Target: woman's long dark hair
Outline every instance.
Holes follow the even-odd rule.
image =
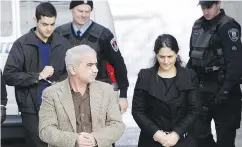
[[[155,56],[156,55],[159,53],[159,52],[161,48],[166,47],[170,48],[173,51],[177,54],[179,50],[179,48],[177,40],[172,35],[168,34],[163,34],[159,36],[158,36],[155,42],[154,49]],[[154,66],[155,68],[159,68],[159,66],[160,66],[158,61],[157,60],[156,56],[154,58]],[[175,65],[177,66],[182,64],[181,60],[179,55],[178,54],[177,59]]]

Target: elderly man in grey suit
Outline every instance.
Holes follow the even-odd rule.
[[[96,53],[93,49],[86,45],[82,45],[71,48],[67,51],[65,59],[68,73],[68,78],[62,82],[57,83],[47,88],[43,93],[43,100],[39,114],[39,137],[45,142],[49,144],[49,147],[91,147],[95,146],[102,147],[111,147],[113,143],[119,139],[124,132],[125,126],[123,122],[122,123],[121,113],[119,109],[117,97],[111,85],[95,80],[98,71]]]

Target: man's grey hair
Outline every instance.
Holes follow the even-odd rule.
[[[94,52],[96,53],[94,49],[87,45],[80,45],[76,46],[72,48],[71,48],[66,52],[65,61],[67,71],[69,71],[69,67],[71,66],[75,66],[80,64],[84,55],[89,52]]]

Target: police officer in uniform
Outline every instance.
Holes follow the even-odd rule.
[[[241,32],[241,27],[234,19],[226,15],[223,9],[220,9],[221,1],[199,1],[204,15],[196,21],[192,29],[192,34],[190,40],[190,50],[189,54],[190,58],[187,67],[194,69],[197,73],[200,84],[199,91],[200,89],[200,95],[204,105],[201,120],[205,124],[199,123],[195,126],[195,130],[197,131],[199,139],[199,147],[235,147],[236,129],[240,128],[241,112],[241,100],[240,79],[242,75],[242,55]],[[217,136],[217,142],[214,141],[211,132],[211,120],[214,119]]]
[[[107,82],[111,84],[112,82],[109,76],[109,74],[106,68],[108,64],[114,68],[115,72],[115,79],[117,79],[117,86],[120,91],[120,96],[119,103],[122,114],[127,110],[128,106],[127,95],[127,89],[129,85],[127,75],[127,71],[125,63],[118,46],[116,40],[114,36],[109,29],[106,28],[90,19],[91,12],[93,8],[93,0],[72,0],[69,7],[72,11],[73,21],[63,25],[57,27],[55,31],[69,40],[70,44],[73,46],[84,44],[88,45],[96,50],[98,58],[98,67],[99,71],[96,79],[102,81]],[[112,77],[114,73],[110,73]],[[114,87],[116,91],[117,87]]]

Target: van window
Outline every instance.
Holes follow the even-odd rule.
[[[23,34],[27,33],[30,29],[36,26],[35,13],[36,7],[39,3],[40,5],[40,1],[31,1],[27,0],[25,1],[20,1],[20,17],[21,29],[21,33]],[[54,5],[57,11],[57,14],[56,27],[63,24],[68,22],[72,19],[70,10],[69,9],[69,5],[70,1],[52,1],[51,3]]]
[[[35,10],[36,6],[41,2],[34,2],[26,0],[27,1],[20,1],[20,28],[21,34],[26,34],[31,28],[36,26],[35,15]]]
[[[1,23],[1,27],[0,36],[3,37],[11,36],[13,31],[13,27],[12,20],[13,16],[12,15],[12,1],[5,1],[1,0],[0,2],[1,10],[1,18],[0,16],[1,20],[0,19]]]

